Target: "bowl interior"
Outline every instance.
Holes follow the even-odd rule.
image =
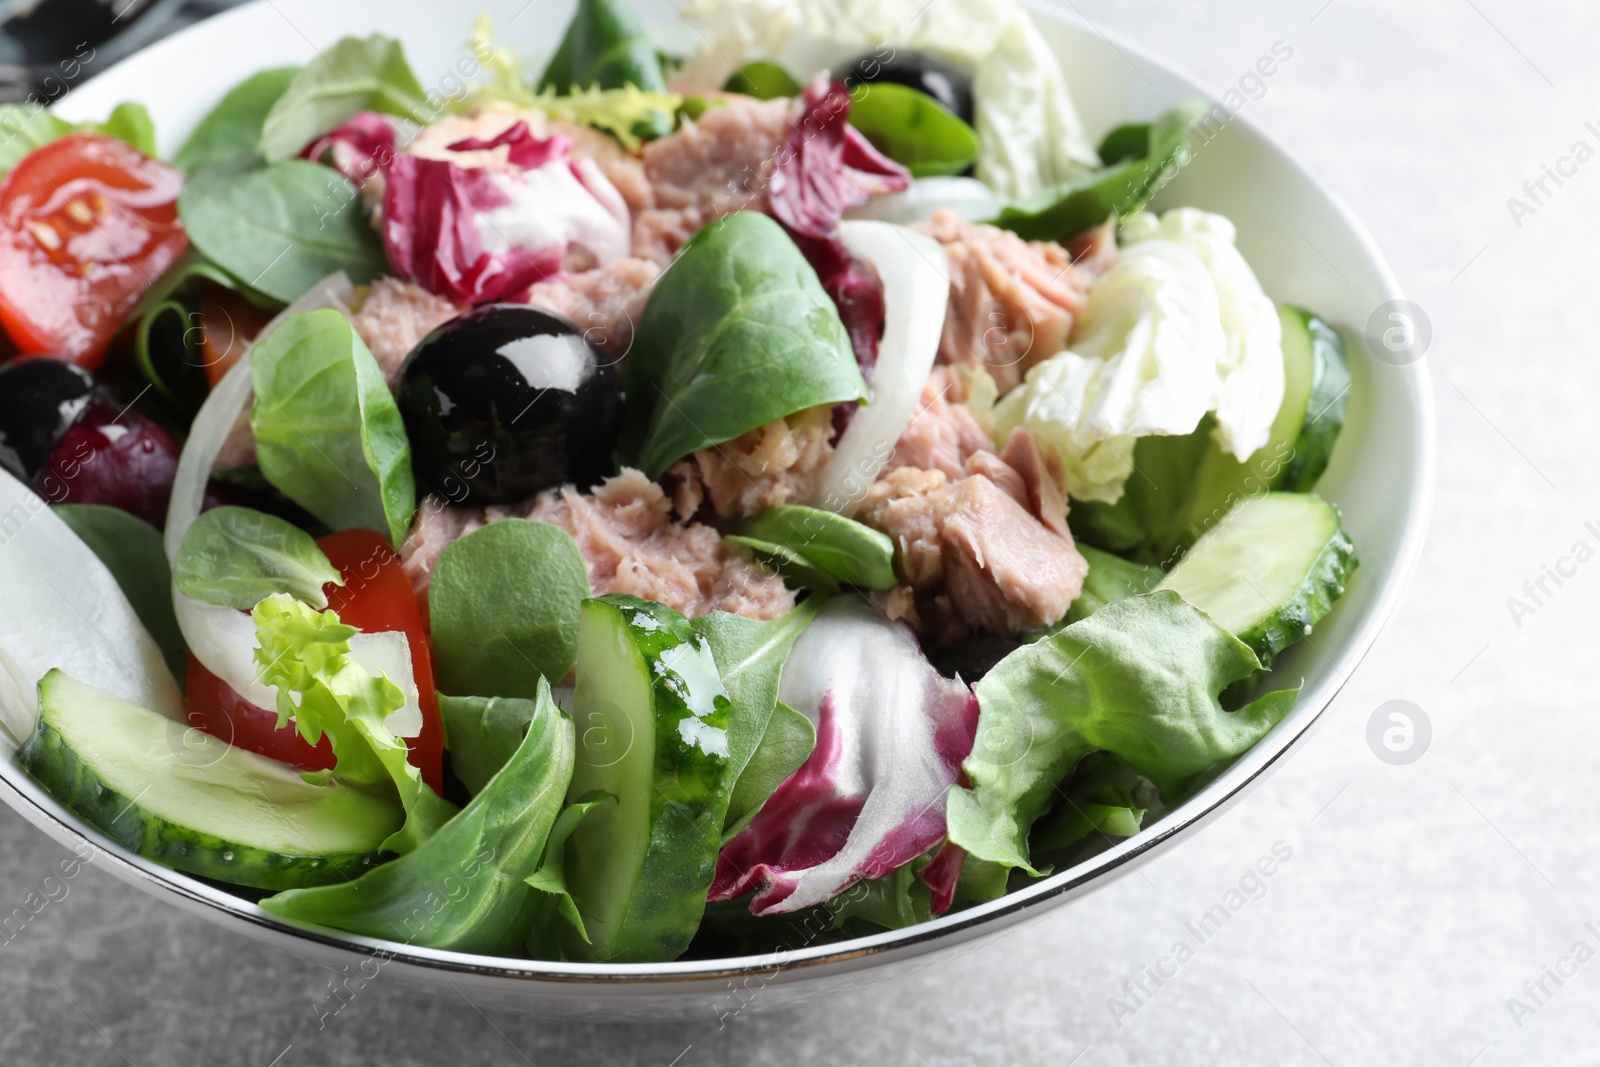
[[[1378,251],[1344,206],[1301,165],[1243,117],[1218,111],[1212,136],[1158,199],[1157,206],[1191,205],[1226,214],[1238,227],[1240,247],[1273,298],[1311,308],[1346,333],[1355,372],[1347,425],[1319,491],[1339,505],[1362,562],[1345,600],[1314,636],[1279,659],[1279,681],[1303,680],[1302,698],[1288,719],[1198,796],[1142,835],[1017,894],[922,926],[768,958],[652,965],[589,966],[475,957],[305,930],[268,917],[247,901],[134,856],[81,825],[12,765],[0,766],[6,801],[63,843],[87,838],[106,851],[112,873],[205,916],[328,963],[349,962],[351,952],[373,955],[415,981],[442,985],[448,979],[520,1004],[583,1011],[604,1001],[614,1019],[619,996],[644,1015],[676,1011],[684,994],[726,998],[733,982],[755,976],[789,991],[769,1003],[827,989],[832,979],[870,962],[907,966],[917,957],[976,938],[1113,879],[1237,797],[1304,734],[1373,641],[1421,544],[1432,480],[1432,408],[1424,362],[1398,367],[1374,359],[1362,339],[1369,318],[1382,303],[1400,296]],[[73,90],[58,108],[68,118],[99,117],[124,98],[143,101],[152,112],[164,151],[171,152],[220,95],[250,70],[303,61],[341,35],[382,32],[400,37],[424,86],[448,95],[459,85],[471,15],[481,9],[494,18],[499,42],[524,50],[534,71],[553,47],[572,4],[505,0],[483,0],[469,7],[383,0],[275,0],[234,10],[156,45]],[[1150,118],[1183,98],[1208,94],[1176,69],[1079,22],[1042,9],[1034,14],[1063,63],[1076,102],[1093,138],[1120,122]],[[679,21],[669,0],[639,0],[638,7],[670,47],[692,48],[695,33]]]

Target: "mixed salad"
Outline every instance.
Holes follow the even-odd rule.
[[[139,104],[85,126],[18,108],[0,111],[0,321],[12,345],[0,381],[0,725],[24,771],[91,826],[140,855],[230,887],[286,919],[433,948],[602,963],[724,956],[898,928],[992,899],[1141,831],[1271,731],[1297,698],[1270,664],[1332,610],[1357,564],[1335,508],[1313,493],[1342,425],[1349,374],[1339,333],[1305,310],[1273,304],[1218,214],[1145,203],[1190,158],[1198,101],[1088,140],[1055,57],[1020,7],[975,0],[916,6],[863,0],[697,0],[694,54],[661,53],[624,0],[584,0],[537,79],[479,23],[443,90],[428,91],[393,38],[345,38],[305,65],[254,73],[228,92],[167,161]]]

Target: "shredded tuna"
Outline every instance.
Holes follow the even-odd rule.
[[[708,498],[716,515],[723,518],[750,516],[778,505],[804,502],[814,496],[819,476],[833,453],[831,407],[823,406],[802,411],[759,427],[729,442],[699,450],[669,470],[669,477],[681,485],[692,483],[700,486],[684,499]]]
[[[1078,242],[1084,258],[1078,263],[1064,247],[1052,242],[1026,242],[1014,234],[985,224],[964,221],[943,210],[916,227],[941,242],[950,260],[951,294],[938,356],[943,363],[985,366],[1003,393],[1018,385],[1029,368],[1063,350],[1091,285],[1115,257],[1115,245],[1103,227]]]
[[[620,593],[657,601],[693,618],[717,609],[757,619],[777,618],[794,606],[794,596],[781,579],[707,525],[673,522],[671,504],[661,487],[636,470],[627,468],[586,495],[569,486],[542,494],[529,503],[512,508],[465,509],[447,505],[435,498],[426,501],[400,556],[420,603],[426,604],[426,589],[439,556],[450,542],[487,523],[515,517],[551,523],[573,535],[586,564],[591,590],[597,595]]]
[[[618,361],[625,357],[632,343],[636,326],[650,292],[662,270],[654,261],[630,256],[594,270],[564,275],[533,285],[527,302],[558,312],[576,323],[589,341],[602,347]]]
[[[354,327],[375,358],[386,379],[392,386],[398,379],[400,370],[407,355],[432,330],[460,314],[463,309],[450,301],[427,291],[415,283],[391,277],[375,280],[352,320]]]
[[[918,409],[897,442],[886,467],[886,471],[904,467],[941,471],[952,480],[965,476],[968,459],[978,453],[993,453],[993,444],[969,409],[955,400],[952,379],[943,367],[935,367],[924,386]]]
[[[643,148],[643,169],[653,191],[654,205],[636,215],[633,237],[635,254],[665,264],[684,243],[706,224],[738,210],[767,210],[767,188],[789,128],[791,100],[779,99],[764,101],[730,95],[725,102],[710,108],[698,120],[685,122],[677,132],[649,143]]]
[[[918,624],[929,643],[947,643],[975,631],[1010,635],[1058,621],[1080,593],[1087,566],[1061,519],[1043,517],[1031,507],[1030,478],[991,453],[981,452],[970,457],[968,475],[954,481],[942,471],[903,467],[889,473],[870,488],[857,519],[888,534],[896,542],[898,570],[916,596],[910,607],[902,595],[880,598],[881,607]],[[1021,464],[1031,462],[1022,450],[1032,448],[1031,440],[1014,453]],[[1039,493],[1045,506],[1055,506],[1046,488]]]

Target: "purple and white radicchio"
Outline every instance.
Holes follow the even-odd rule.
[[[626,256],[631,248],[629,211],[621,196],[592,160],[569,158],[570,143],[565,137],[537,138],[521,120],[491,140],[471,138],[449,144],[452,153],[507,147],[507,166],[464,167],[452,161],[401,154],[385,170],[382,233],[391,268],[434,293],[461,303],[481,303],[517,297],[535,283],[563,271],[590,269]]]
[[[370,111],[361,111],[333,130],[310,142],[300,153],[301,158],[330,166],[358,187],[391,162],[396,152],[397,134],[393,122],[383,115]]]
[[[709,899],[734,900],[755,888],[750,910],[757,915],[788,913],[823,903],[858,881],[884,876],[937,846],[946,833],[945,801],[975,738],[979,709],[971,690],[958,680],[945,679],[927,662],[909,628],[886,619],[861,597],[838,597],[828,603],[795,645],[781,676],[779,698],[810,717],[817,726],[817,745],[806,763],[780,785],[755,818],[722,851]]]

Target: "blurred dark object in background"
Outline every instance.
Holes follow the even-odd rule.
[[[46,105],[55,102],[69,87],[166,35],[237,4],[243,0],[0,0],[0,102],[32,101]]]

